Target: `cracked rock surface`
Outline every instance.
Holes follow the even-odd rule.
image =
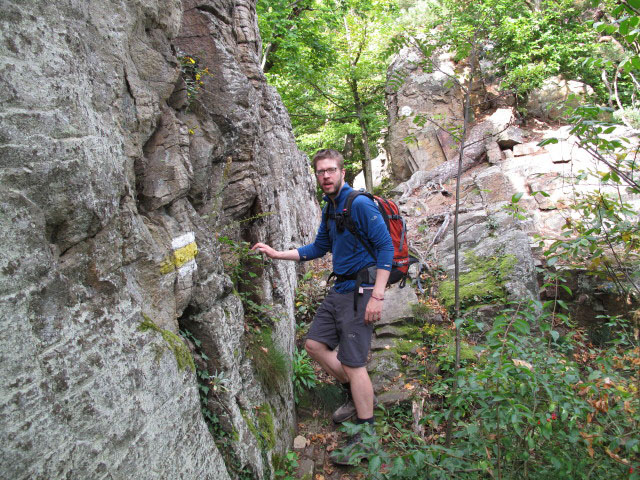
[[[14,479],[95,478],[181,478],[228,479],[230,468],[246,468],[257,478],[266,478],[273,451],[283,451],[291,443],[294,426],[292,389],[287,380],[274,391],[260,384],[249,352],[243,309],[224,270],[218,237],[222,232],[237,242],[268,241],[278,248],[289,248],[309,241],[319,221],[313,181],[304,156],[295,148],[288,116],[275,91],[267,86],[258,64],[259,39],[253,1],[130,0],[126,1],[69,0],[64,2],[4,1],[0,32],[0,191],[0,237],[4,246],[0,259],[0,359],[1,477]],[[180,367],[164,336],[186,328],[201,341],[209,360],[198,367],[225,373],[229,390],[216,401],[206,399],[210,409],[224,418],[223,427],[238,434],[230,449],[220,452],[202,417],[196,374]],[[280,321],[274,324],[273,341],[287,354],[293,350],[293,302],[296,274],[293,263],[263,264],[255,280],[264,303],[272,303]],[[188,98],[180,57],[192,54],[209,73],[195,98]],[[251,431],[259,407],[268,409],[273,412],[274,446],[268,449]],[[157,330],[139,331],[144,315],[155,324]]]

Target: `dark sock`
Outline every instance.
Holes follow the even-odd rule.
[[[345,382],[347,383],[340,383],[341,387],[345,390],[346,393],[348,398],[350,399],[352,398],[350,386],[350,382]]]
[[[373,425],[374,423],[374,417],[370,417],[372,418],[365,419],[357,418],[356,423],[359,424],[363,424],[367,423]]]

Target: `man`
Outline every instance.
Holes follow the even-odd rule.
[[[341,216],[347,197],[353,190],[345,181],[344,159],[337,150],[326,149],[318,152],[312,160],[317,180],[324,193],[327,206],[315,240],[312,244],[288,251],[278,251],[261,242],[251,247],[273,259],[305,261],[321,257],[331,250],[334,272],[337,276],[336,283],[319,308],[306,338],[305,348],[311,357],[319,363],[324,370],[340,382],[348,394],[348,401],[334,413],[333,420],[337,423],[343,422],[356,414],[358,424],[373,424],[374,392],[366,367],[373,329],[373,323],[380,319],[386,286],[393,260],[393,245],[387,227],[375,204],[363,194],[355,198],[351,207],[351,215],[362,238],[368,242],[376,256],[374,259],[361,242],[345,228]],[[373,265],[377,267],[374,285],[364,283],[356,290],[356,274]],[[349,459],[339,455],[332,455],[334,463],[347,464]],[[350,439],[349,443],[358,442],[358,437]]]

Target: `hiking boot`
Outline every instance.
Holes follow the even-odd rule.
[[[349,397],[345,403],[341,406],[333,413],[332,418],[333,422],[337,424],[345,421],[351,418],[356,414],[356,410],[355,406],[351,397]],[[378,403],[376,398],[374,395],[374,409]]]
[[[330,453],[329,457],[331,462],[335,465],[346,466],[355,466],[359,464],[361,460],[367,457],[370,452],[367,446],[362,443],[362,439],[360,434],[356,433],[349,438],[345,446]]]

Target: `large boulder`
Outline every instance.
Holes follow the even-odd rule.
[[[543,85],[529,93],[526,106],[527,114],[545,120],[557,120],[563,115],[565,108],[569,106],[574,107],[580,104],[585,98],[594,94],[593,88],[582,82],[574,80],[567,80],[560,76],[554,76],[544,80]]]
[[[241,1],[132,0],[127,2],[71,0],[64,2],[6,2],[0,21],[1,88],[0,233],[5,248],[0,256],[0,360],[0,416],[2,420],[0,474],[3,478],[187,478],[228,479],[244,470],[257,478],[269,478],[272,451],[287,451],[295,424],[291,383],[286,377],[275,391],[260,383],[249,348],[244,312],[222,260],[219,236],[226,235],[235,242],[265,240],[283,249],[309,240],[319,220],[312,177],[303,154],[296,149],[287,115],[275,91],[266,85],[257,60],[260,45],[253,2]],[[293,301],[296,273],[294,264],[284,262],[255,269],[255,294],[274,307],[273,342],[286,356],[293,351]],[[176,333],[186,328],[197,341],[197,367],[226,380],[224,394],[201,397],[188,346]],[[192,54],[209,73],[194,96],[188,93],[179,57]],[[221,419],[217,438],[211,435],[201,412],[203,404]],[[255,428],[266,424],[272,435],[265,439]]]
[[[405,180],[418,170],[431,170],[447,160],[455,151],[455,140],[445,129],[462,125],[462,92],[451,79],[457,75],[451,55],[440,52],[428,62],[417,48],[405,46],[388,68],[386,95],[388,108],[389,128],[386,140],[386,147],[390,161],[393,177],[398,180]]]

